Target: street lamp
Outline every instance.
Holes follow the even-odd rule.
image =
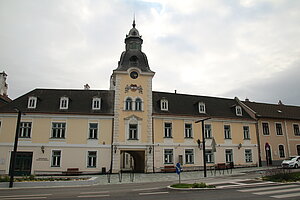
[[[201,122],[202,128],[202,141],[203,139],[202,144],[203,156],[203,160],[204,174],[204,177],[207,177],[206,168],[206,160],[205,156],[206,158],[205,147],[205,142],[204,127],[204,121],[211,119],[209,116],[208,118],[200,119],[202,120],[198,120],[194,123],[198,123]]]
[[[15,171],[15,167],[17,151],[18,141],[20,125],[21,118],[21,114],[22,114],[20,110],[19,109],[15,109],[18,113],[16,128],[15,138],[14,145],[14,149],[11,156],[10,165],[10,170],[9,175],[10,173],[10,179],[9,188],[11,188],[13,187],[13,183]]]

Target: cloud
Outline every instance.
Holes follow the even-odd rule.
[[[300,2],[291,0],[259,0],[223,1],[219,0],[205,1],[191,0],[184,3],[179,0],[137,0],[115,1],[76,0],[72,1],[58,0],[47,1],[30,0],[26,1],[4,0],[0,2],[0,67],[8,73],[9,92],[10,97],[15,98],[37,87],[58,88],[82,88],[85,83],[89,83],[92,89],[109,89],[109,76],[116,67],[121,54],[125,49],[124,39],[131,26],[134,12],[136,16],[137,27],[143,37],[143,50],[147,55],[151,69],[156,72],[153,82],[153,90],[166,91],[175,91],[192,94],[233,97],[246,95],[241,86],[253,87],[259,91],[256,83],[265,84],[264,80],[275,85],[280,85],[278,74],[294,75],[290,73],[299,62],[300,46],[300,29],[298,25],[300,18]],[[286,102],[296,103],[298,96],[288,95],[283,91],[277,90],[279,96],[287,95]],[[257,93],[257,98],[266,99],[274,97],[275,93]],[[291,84],[291,90],[296,90],[298,86]],[[255,98],[256,94],[252,91],[250,99]]]

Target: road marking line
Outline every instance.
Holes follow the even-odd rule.
[[[34,194],[32,195],[16,195],[4,196],[0,196],[0,198],[7,198],[22,197],[31,197],[46,196],[50,196],[53,194]]]
[[[3,198],[3,200],[19,200],[34,199],[45,199],[48,197],[19,197],[17,198]]]
[[[155,187],[157,188],[146,188],[136,189],[132,189],[132,191],[140,191],[149,190],[153,190],[162,189],[159,187]]]
[[[300,193],[292,193],[290,194],[278,195],[272,196],[270,197],[277,198],[284,198],[293,197],[300,196]]]
[[[76,196],[79,198],[88,198],[101,197],[108,197],[111,195],[106,194],[108,195],[88,195]]]
[[[152,195],[163,194],[167,194],[170,192],[154,192],[152,193],[139,193],[139,195]]]
[[[109,193],[109,191],[101,191],[97,192],[82,192],[79,194],[98,194]]]
[[[267,191],[254,193],[252,194],[260,195],[271,194],[284,193],[298,191],[300,191],[300,188],[294,188],[290,189],[278,190],[276,190]]]
[[[215,186],[218,188],[232,188],[244,186],[250,186],[261,185],[265,185],[276,184],[278,183],[270,182],[260,182],[256,183],[251,183],[247,184],[241,183],[243,184],[237,184],[237,183],[233,185],[227,185],[219,186]],[[231,184],[233,183],[228,183]],[[239,189],[238,191],[240,191]]]
[[[279,186],[275,186],[267,187],[262,187],[249,189],[237,190],[240,192],[252,192],[259,191],[279,189],[288,188],[295,187],[299,187],[299,185],[283,185]]]

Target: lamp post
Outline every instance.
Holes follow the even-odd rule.
[[[206,158],[205,147],[205,141],[204,126],[204,121],[209,120],[207,119],[211,119],[209,116],[208,118],[200,119],[202,120],[198,120],[194,123],[198,123],[201,122],[202,128],[202,142],[203,158],[203,163],[204,173],[204,177],[207,177],[206,168],[206,160],[205,156]]]
[[[19,109],[15,109],[18,113],[16,128],[15,138],[14,145],[14,149],[11,156],[10,165],[10,170],[9,175],[10,173],[10,179],[9,188],[11,188],[13,187],[13,183],[15,171],[15,167],[17,151],[18,141],[20,125],[21,117],[21,111]]]

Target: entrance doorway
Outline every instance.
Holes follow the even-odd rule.
[[[121,169],[126,171],[127,169],[129,171],[133,170],[133,172],[144,173],[145,171],[145,151],[143,150],[136,150],[138,151],[132,150],[122,150],[121,153]]]
[[[16,157],[15,170],[15,175],[18,176],[26,176],[31,175],[31,171],[32,163],[33,152],[17,152]]]

